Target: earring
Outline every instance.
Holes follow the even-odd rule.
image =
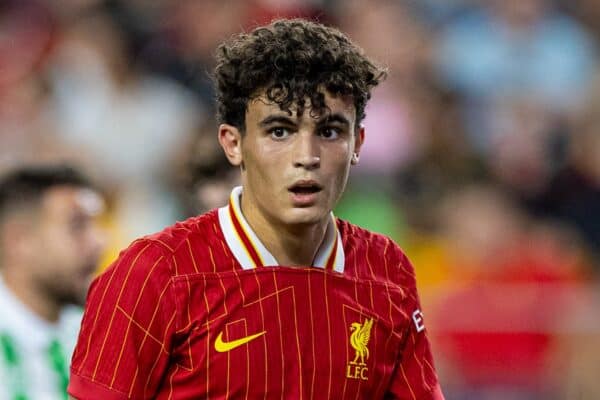
[[[359,157],[357,153],[353,153],[352,156],[351,160],[351,164],[354,165],[358,164],[359,160]]]

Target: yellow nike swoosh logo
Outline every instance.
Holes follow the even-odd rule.
[[[266,330],[258,333],[238,339],[233,341],[225,342],[222,339],[223,332],[220,332],[215,341],[214,346],[216,351],[221,352],[227,352],[238,347],[247,343],[265,334]]]

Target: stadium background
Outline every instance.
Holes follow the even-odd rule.
[[[391,71],[389,78],[375,93],[366,115],[367,142],[337,215],[393,237],[406,251],[416,267],[424,309],[442,384],[448,399],[600,399],[600,298],[598,292],[600,241],[600,3],[595,0],[377,0],[369,1],[349,0],[1,0],[0,5],[0,173],[19,163],[68,159],[83,165],[108,193],[108,210],[103,223],[113,239],[104,266],[134,237],[157,230],[171,222],[220,205],[238,179],[217,148],[210,75],[215,44],[230,35],[280,16],[305,16],[340,27]]]

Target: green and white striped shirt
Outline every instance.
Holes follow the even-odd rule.
[[[68,368],[75,343],[81,319],[81,310],[75,307],[69,307],[64,310],[59,321],[54,325],[38,317],[14,296],[0,278],[0,400],[60,400],[67,399],[66,388],[68,381]]]

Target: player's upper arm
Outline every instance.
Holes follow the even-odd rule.
[[[427,335],[424,316],[417,291],[414,268],[408,259],[398,247],[395,246],[395,254],[391,254],[392,259],[388,260],[398,265],[397,282],[405,292],[406,296],[402,306],[409,319],[403,334],[405,338],[403,345],[399,352],[399,356],[391,383],[386,398],[398,399],[443,400],[444,398],[440,388]]]
[[[81,400],[96,398],[118,399],[151,397],[166,367],[175,327],[176,306],[171,284],[170,255],[151,241],[141,240],[134,243],[120,255],[113,265],[92,284],[88,298],[78,342],[72,360],[69,394]]]

